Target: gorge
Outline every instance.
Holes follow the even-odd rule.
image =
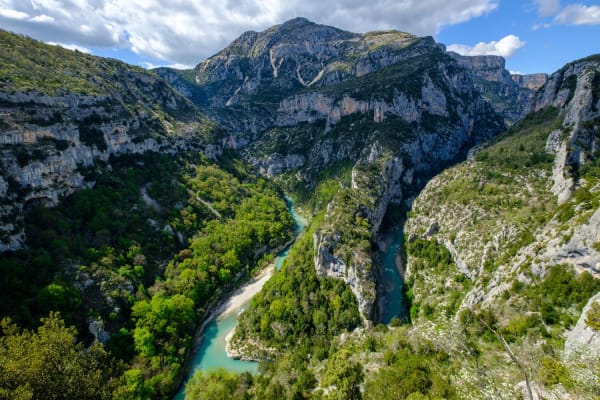
[[[598,55],[574,61],[553,74],[511,75],[500,56],[460,56],[433,39],[396,31],[354,33],[296,18],[261,32],[246,32],[220,52],[187,71],[164,68],[148,71],[119,62],[65,50],[2,31],[0,62],[0,273],[7,278],[0,284],[0,315],[14,321],[3,323],[0,338],[0,398],[42,398],[57,387],[39,377],[65,374],[36,372],[18,346],[35,341],[43,354],[45,339],[63,337],[73,325],[80,341],[68,340],[76,371],[96,370],[97,382],[73,388],[68,398],[168,399],[186,381],[175,398],[260,398],[352,399],[407,398],[519,398],[592,399],[600,394],[598,344],[600,273],[599,187],[600,61]],[[257,296],[233,305],[221,319],[217,311],[238,288],[250,288]],[[235,325],[228,350],[239,358],[261,361],[246,363],[225,357],[224,339]],[[194,357],[195,336],[204,335],[201,347]],[[187,380],[185,366],[200,371]]]

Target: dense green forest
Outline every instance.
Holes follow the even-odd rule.
[[[350,331],[361,325],[355,297],[341,280],[329,278],[318,278],[314,266],[312,228],[297,241],[281,269],[252,300],[248,311],[241,316],[234,340],[262,343],[255,351],[258,357],[272,356],[291,348],[305,348],[306,353],[323,360],[327,355],[331,339],[344,331]]]
[[[84,171],[95,186],[68,196],[55,208],[33,207],[27,212],[27,249],[0,258],[2,276],[0,310],[6,318],[3,323],[6,343],[0,361],[1,388],[8,397],[30,395],[34,398],[46,398],[34,370],[20,378],[18,366],[27,361],[19,357],[27,338],[39,340],[41,353],[44,347],[67,343],[64,335],[77,336],[80,342],[71,342],[65,350],[80,369],[85,365],[96,365],[101,355],[104,366],[98,370],[98,385],[107,385],[100,394],[90,385],[90,395],[81,393],[81,398],[117,397],[124,398],[169,397],[181,378],[182,368],[190,349],[195,329],[218,299],[255,271],[292,237],[293,222],[282,196],[272,184],[248,173],[247,167],[232,155],[225,155],[219,167],[196,153],[174,157],[151,154],[136,158],[122,157],[96,169]],[[96,344],[97,352],[85,353],[82,346],[93,339],[88,332],[88,323],[100,320],[104,329],[113,333],[105,347]],[[52,360],[41,357],[38,369]],[[28,329],[21,331],[15,324]],[[71,386],[80,384],[69,380]]]

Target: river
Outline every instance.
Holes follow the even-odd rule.
[[[398,254],[404,239],[404,234],[401,223],[383,234],[380,246],[380,255],[383,271],[383,277],[382,281],[384,296],[380,299],[381,321],[384,324],[389,324],[394,317],[403,319],[406,314],[403,291],[403,280],[400,271],[400,255]]]
[[[267,267],[262,275],[244,286],[234,294],[232,298],[238,296],[244,300],[235,302],[230,299],[219,310],[218,314],[205,328],[201,345],[191,360],[190,371],[183,384],[172,400],[183,400],[185,384],[197,370],[209,370],[221,367],[239,373],[247,371],[253,373],[258,370],[258,363],[236,360],[228,357],[225,350],[227,335],[236,327],[238,315],[245,309],[251,299],[251,294],[260,290],[272,272]],[[293,209],[293,202],[290,198],[286,198],[286,203],[295,223],[294,232],[295,239],[305,229],[306,221]],[[293,243],[278,253],[274,264],[276,269],[280,269]]]
[[[251,299],[251,295],[258,292],[274,271],[265,269],[262,275],[245,285],[228,300],[204,330],[201,346],[192,359],[189,374],[186,381],[198,370],[208,370],[221,367],[239,373],[247,371],[253,373],[258,370],[258,363],[236,360],[228,357],[225,350],[227,335],[236,327],[238,315],[245,309]],[[382,314],[381,322],[387,324],[395,317],[401,318],[405,315],[402,288],[403,282],[397,263],[398,252],[403,240],[403,230],[399,227],[395,227],[382,235],[382,249],[380,255],[382,261],[384,289],[385,294],[380,303]],[[292,200],[286,197],[286,203],[295,222],[294,237],[297,238],[305,228],[306,222],[294,209]],[[274,264],[276,269],[280,269],[289,252],[292,243],[278,254]],[[184,400],[185,382],[184,384],[172,400]],[[239,296],[244,301],[234,301]]]

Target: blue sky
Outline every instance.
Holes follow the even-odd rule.
[[[507,58],[506,66],[510,70],[525,73],[545,72],[552,73],[570,61],[600,52],[600,16],[598,16],[595,24],[566,24],[555,21],[558,12],[544,17],[539,15],[537,4],[533,2],[522,1],[501,1],[496,9],[489,13],[460,24],[443,27],[435,37],[437,41],[446,44],[460,43],[472,46],[479,42],[487,42],[496,41],[512,33],[526,43]],[[586,6],[598,6],[599,2],[588,1],[570,2],[563,1],[563,5],[578,4]]]
[[[313,0],[0,0],[0,27],[45,41],[107,57],[117,58],[133,64],[149,67],[164,65],[189,68],[220,50],[243,32],[249,30],[259,31],[297,16],[303,16],[316,22],[356,32],[385,29],[396,29],[422,35],[430,35],[450,49],[465,54],[496,54],[505,56],[508,70],[524,73],[553,72],[569,61],[600,52],[600,1],[532,0],[516,1],[496,0]]]

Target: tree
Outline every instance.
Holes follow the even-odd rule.
[[[239,393],[240,383],[237,375],[219,367],[217,370],[207,373],[199,371],[195,374],[185,388],[185,399],[202,400],[211,400],[234,399],[243,398],[244,393]]]
[[[0,339],[0,398],[33,399],[110,399],[116,384],[116,376],[119,371],[110,367],[116,365],[115,361],[111,360],[101,344],[95,344],[86,349],[83,344],[76,342],[76,328],[66,326],[58,313],[51,313],[49,317],[42,319],[42,325],[35,331],[21,330],[7,318],[3,320],[0,327],[2,332]]]
[[[362,399],[362,395],[360,391],[360,385],[364,378],[364,372],[361,364],[350,360],[351,354],[348,350],[342,350],[332,356],[327,362],[327,368],[323,376],[321,385],[333,385],[338,389],[329,393],[327,399],[339,399],[358,400]]]
[[[585,323],[593,329],[599,331],[600,331],[600,303],[596,302],[594,302],[590,307],[587,313]]]

